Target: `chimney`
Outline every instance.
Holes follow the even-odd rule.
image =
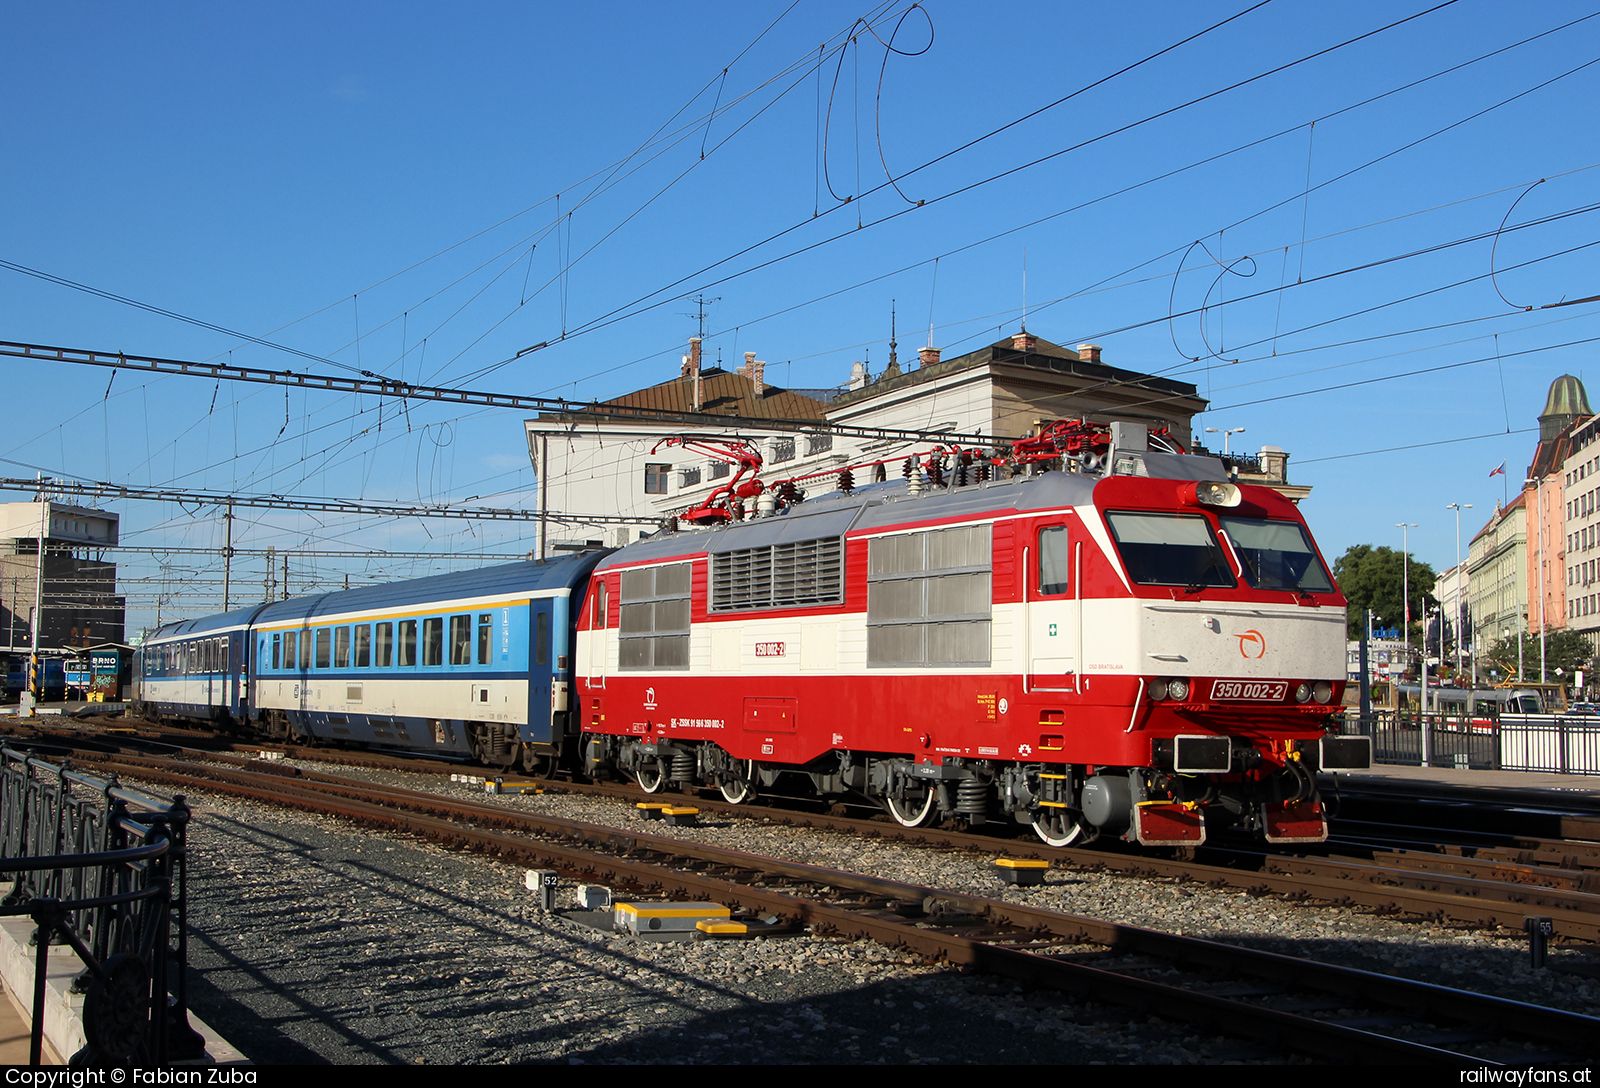
[[[766,386],[764,379],[764,373],[765,361],[760,361],[755,358],[756,353],[752,351],[744,353],[745,365],[739,368],[738,373],[749,378],[754,386],[754,395],[758,398],[763,397]]]
[[[693,382],[692,398],[694,411],[700,411],[703,405],[701,375],[701,338],[695,337],[689,340],[690,353],[683,358],[681,374]]]
[[[1094,344],[1079,344],[1076,349],[1079,356],[1080,360],[1095,363],[1100,363],[1101,359],[1101,346]]]
[[[1012,337],[1012,346],[1014,350],[1021,352],[1031,352],[1035,350],[1038,342],[1037,337],[1027,333],[1025,329]]]
[[[938,364],[940,360],[941,350],[935,347],[928,346],[919,349],[919,368],[926,368]]]

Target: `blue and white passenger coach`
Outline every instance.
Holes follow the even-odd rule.
[[[315,738],[470,755],[490,764],[540,769],[557,751],[567,728],[567,704],[572,665],[572,630],[589,574],[603,553],[594,552],[544,563],[525,562],[271,603],[217,617],[165,626],[147,643],[140,700],[160,715],[258,723],[270,736]],[[172,645],[237,632],[242,637],[218,658],[194,658],[217,673],[183,674],[177,683],[148,665],[169,659]]]

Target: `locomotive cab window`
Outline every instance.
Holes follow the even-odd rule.
[[[1194,589],[1209,587],[1233,588],[1236,584],[1228,563],[1207,519],[1201,515],[1179,515],[1160,513],[1113,512],[1106,516],[1128,575],[1133,582],[1144,585],[1179,586]]]
[[[1068,529],[1063,526],[1040,529],[1038,541],[1038,584],[1040,595],[1056,595],[1070,592],[1069,539]]]
[[[1222,517],[1221,524],[1239,560],[1247,581],[1256,589],[1278,589],[1296,592],[1328,593],[1333,591],[1332,581],[1313,549],[1305,529],[1295,522]]]

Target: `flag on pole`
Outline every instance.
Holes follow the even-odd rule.
[[[1495,475],[1505,475],[1506,463],[1504,460],[1502,464],[1492,471],[1489,475],[1491,478]]]

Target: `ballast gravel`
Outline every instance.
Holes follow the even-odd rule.
[[[667,944],[599,931],[538,910],[521,868],[328,819],[196,791],[190,867],[191,1005],[252,1059],[263,1064],[319,1062],[420,1064],[559,1063],[1207,1063],[1284,1060],[1282,1055],[1176,1024],[920,961],[869,942],[808,935]],[[311,769],[850,870],[921,885],[1221,940],[1600,1015],[1600,980],[1560,971],[1531,971],[1521,938],[1163,881],[1057,869],[1039,889],[1005,888],[993,877],[988,856],[948,853],[734,818],[677,828],[642,821],[625,803],[563,794],[493,795],[440,777],[305,764]],[[1597,963],[1584,951],[1554,950],[1557,963]]]

